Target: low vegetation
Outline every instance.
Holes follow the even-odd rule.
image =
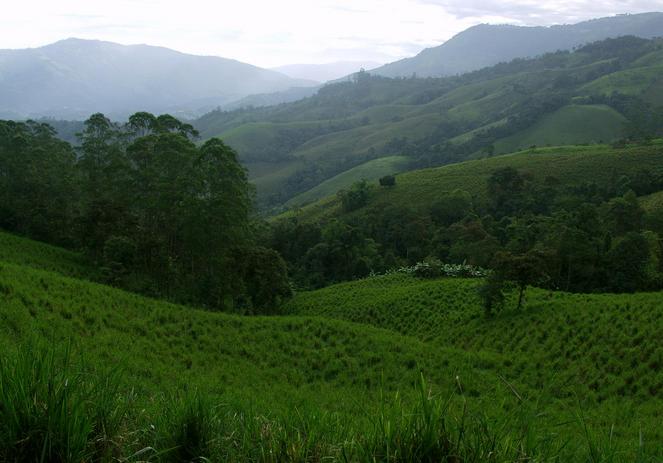
[[[544,291],[528,297],[528,311],[521,314],[503,312],[495,322],[485,323],[476,302],[459,306],[479,280],[421,280],[402,274],[357,282],[358,292],[349,287],[323,289],[341,299],[333,300],[320,293],[301,294],[287,308],[294,315],[251,318],[197,310],[152,300],[115,289],[36,268],[35,259],[26,257],[26,262],[0,263],[0,296],[2,300],[0,400],[0,458],[12,461],[25,458],[46,461],[190,461],[203,457],[216,461],[441,461],[508,461],[526,457],[536,461],[654,461],[660,449],[657,445],[658,396],[647,392],[643,378],[638,378],[638,389],[624,388],[621,402],[599,399],[599,394],[613,390],[601,384],[594,396],[578,388],[576,396],[556,396],[563,378],[542,389],[534,380],[541,369],[532,365],[548,356],[527,357],[537,343],[534,338],[509,357],[510,348],[481,345],[490,340],[513,342],[542,316],[530,309],[535,301],[548,299]],[[444,330],[454,316],[450,315],[439,326],[440,339],[426,341],[419,328],[403,335],[378,322],[379,314],[361,324],[337,320],[352,312],[348,297],[372,301],[387,314],[398,308],[409,312],[411,304],[389,304],[373,295],[380,293],[434,301],[426,287],[445,295],[457,284],[457,300],[447,302],[456,308],[455,328]],[[658,328],[652,311],[648,320],[632,301],[632,315],[643,321],[639,334],[624,329],[619,340],[626,347],[632,335],[646,341]],[[617,350],[611,362],[625,367],[611,374],[628,381],[631,350],[625,348],[626,357]],[[303,308],[304,297],[318,301],[318,307],[339,307],[338,314],[317,315],[312,307]],[[23,240],[23,247],[45,255],[50,248]],[[577,338],[560,345],[592,346],[592,339]],[[423,327],[428,319],[410,314],[401,318]],[[592,308],[576,318],[585,326],[591,326]],[[565,318],[574,312],[570,310],[550,319],[550,326]],[[479,334],[481,329],[493,329],[502,335]],[[43,268],[57,268],[57,262],[44,262]],[[607,343],[611,334],[595,337]],[[443,340],[455,332],[458,339]],[[374,293],[360,292],[374,286]]]

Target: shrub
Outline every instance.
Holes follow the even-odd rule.
[[[379,184],[384,187],[392,187],[396,185],[396,180],[395,176],[391,175],[386,175],[388,176],[381,177],[379,180]]]

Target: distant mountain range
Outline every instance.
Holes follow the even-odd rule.
[[[279,92],[295,87],[315,86],[315,82],[292,78],[280,73],[225,58],[189,55],[164,48],[144,45],[126,46],[108,42],[73,39],[68,39],[39,48],[15,50],[0,50],[0,118],[49,117],[76,119],[85,118],[95,112],[103,112],[112,117],[122,118],[136,111],[169,112],[183,117],[194,116],[253,94]]]
[[[426,49],[414,57],[394,62],[375,69],[370,73],[389,77],[408,77],[414,74],[420,77],[434,77],[461,74],[518,58],[534,57],[549,52],[571,49],[588,43],[621,36],[632,35],[643,38],[663,37],[663,13],[643,13],[645,14],[622,15],[583,22],[577,24],[546,27],[523,27],[508,25],[479,25],[465,30],[440,46]]]
[[[296,64],[281,66],[272,69],[293,78],[303,79],[317,81],[322,83],[341,78],[350,74],[356,73],[362,69],[369,70],[379,67],[381,63],[369,61],[341,61],[325,64]]]

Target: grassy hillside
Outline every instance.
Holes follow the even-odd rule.
[[[82,255],[57,247],[19,237],[0,231],[0,262],[9,263],[56,272],[62,275],[85,279],[96,279],[97,275],[96,269],[88,263]]]
[[[655,421],[660,419],[663,406],[661,398],[663,349],[657,339],[663,328],[660,302],[663,295],[659,293],[631,295],[591,295],[558,293],[534,289],[528,291],[526,308],[520,312],[508,309],[491,319],[485,319],[476,291],[478,281],[458,279],[422,280],[406,275],[392,275],[337,285],[315,291],[298,294],[286,307],[288,314],[324,316],[385,328],[404,334],[417,337],[441,348],[454,348],[497,355],[490,369],[542,392],[540,398],[550,395],[571,401],[591,399],[594,407],[606,407],[603,413],[609,414],[607,404],[614,400],[631,404],[631,413],[642,414],[639,419]],[[663,438],[656,430],[652,436],[656,441]]]
[[[328,196],[333,196],[336,192],[349,187],[354,183],[362,180],[375,181],[384,176],[399,173],[406,169],[408,164],[408,158],[403,156],[391,156],[370,161],[348,170],[330,179],[326,180],[312,189],[293,198],[286,203],[286,207],[294,207],[304,205]]]
[[[571,105],[562,108],[555,112],[546,116],[531,127],[517,134],[499,141],[494,145],[497,153],[508,153],[529,148],[534,145],[541,146],[550,146],[573,145],[581,143],[601,143],[620,137],[623,132],[626,119],[614,109],[604,105]]]
[[[218,461],[403,461],[418,461],[431,452],[452,452],[471,461],[483,461],[488,452],[512,461],[518,454],[557,461],[627,461],[653,461],[644,457],[658,455],[656,422],[660,419],[660,403],[654,400],[661,385],[659,368],[661,349],[650,339],[660,329],[655,295],[616,299],[609,307],[601,307],[602,300],[536,292],[527,311],[486,321],[477,312],[470,293],[475,282],[460,280],[423,283],[398,276],[374,279],[300,295],[286,307],[290,315],[279,317],[245,317],[197,310],[149,299],[65,275],[71,255],[37,243],[2,235],[1,247],[22,248],[21,254],[3,249],[0,261],[0,367],[26,387],[35,387],[24,374],[44,375],[50,370],[40,350],[33,351],[27,343],[38,337],[50,346],[70,346],[74,359],[82,359],[83,376],[56,376],[70,382],[73,394],[87,394],[79,385],[112,371],[121,374],[115,395],[85,401],[85,407],[123,418],[112,438],[113,457],[148,458],[152,461],[178,461],[182,452],[210,451]],[[428,382],[418,408],[416,384],[421,371]],[[5,408],[16,383],[3,383],[0,399]],[[564,383],[585,373],[578,386],[590,385],[593,395]],[[195,426],[202,435],[180,435],[177,426]],[[0,435],[0,454],[8,450],[6,435]],[[621,398],[619,404],[603,395],[614,392]],[[579,391],[577,404],[568,395],[572,389]],[[628,367],[636,356],[643,362],[636,368]],[[448,439],[434,445],[425,436]],[[561,378],[548,383],[554,372],[559,370]],[[93,394],[107,394],[106,385]],[[203,449],[185,447],[193,441]],[[564,356],[555,361],[552,349]],[[104,403],[120,409],[102,409]],[[55,438],[64,430],[54,427]],[[598,380],[607,371],[607,381]]]
[[[663,173],[663,166],[660,161],[660,154],[663,144],[659,141],[649,146],[630,146],[626,148],[614,148],[604,145],[554,147],[532,149],[516,153],[429,169],[408,172],[398,175],[395,187],[387,188],[374,187],[366,208],[379,208],[389,205],[407,206],[421,210],[428,210],[441,193],[459,189],[469,192],[480,209],[486,202],[486,181],[494,170],[508,166],[513,167],[525,173],[535,182],[542,182],[548,177],[554,177],[564,185],[580,185],[591,181],[604,186],[616,181],[620,175],[632,175],[642,170],[649,170],[652,174]],[[302,208],[300,214],[303,219],[313,221],[341,214],[338,199],[329,197]]]
[[[294,197],[316,187],[321,183],[377,157],[409,156],[413,166],[441,165],[473,158],[492,145],[498,154],[532,146],[610,142],[622,137],[627,115],[623,106],[611,100],[615,93],[655,105],[663,102],[663,82],[660,78],[661,56],[659,42],[626,38],[588,46],[571,53],[561,52],[530,60],[518,60],[460,76],[440,79],[391,79],[361,75],[354,81],[325,86],[313,97],[274,107],[210,113],[195,123],[204,138],[220,136],[236,149],[249,169],[262,207],[281,206]],[[307,197],[318,196],[314,190]]]

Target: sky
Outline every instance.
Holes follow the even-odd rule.
[[[566,24],[615,14],[663,11],[663,0],[232,0],[23,0],[16,2],[1,0],[4,4],[0,18],[0,49],[36,47],[71,37],[106,40],[126,44],[140,43],[163,46],[188,53],[228,57],[264,67],[298,63],[324,63],[345,60],[388,62],[415,55],[424,48],[438,45],[470,26],[482,23],[526,25]]]

